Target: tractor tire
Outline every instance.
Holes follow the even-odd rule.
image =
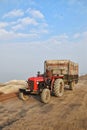
[[[48,103],[49,103],[51,95],[50,97],[50,90],[45,88],[45,90],[44,88],[41,94],[41,100],[42,102],[47,104]]]
[[[74,87],[75,83],[76,82],[72,81],[69,86],[70,91],[71,90],[74,90]]]
[[[30,97],[22,92],[19,92],[19,98],[23,100],[24,101],[28,100],[29,98]]]
[[[56,79],[54,83],[54,95],[57,97],[61,97],[63,95],[64,91],[64,83],[63,79]]]

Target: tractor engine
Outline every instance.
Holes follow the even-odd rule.
[[[32,92],[40,92],[44,87],[44,77],[40,76],[36,77],[34,77],[28,78],[27,84],[28,82],[28,88],[26,88]]]

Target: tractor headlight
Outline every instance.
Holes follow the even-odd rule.
[[[38,84],[39,84],[38,80],[37,83]]]

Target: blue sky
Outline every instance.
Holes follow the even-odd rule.
[[[0,82],[3,82],[14,79],[22,79],[26,80],[29,76],[35,76],[38,70],[42,72],[43,74],[44,68],[44,60],[53,59],[69,59],[78,63],[79,63],[79,73],[82,74],[86,74],[87,72],[87,57],[86,59],[87,53],[87,1],[85,0],[48,0],[50,1],[44,0],[45,1],[39,0],[0,0]]]

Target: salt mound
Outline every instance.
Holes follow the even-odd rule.
[[[15,92],[16,94],[18,92],[20,88],[26,88],[27,86],[27,82],[23,80],[11,80],[11,81],[4,83],[0,85],[0,93],[2,93],[6,94]]]

